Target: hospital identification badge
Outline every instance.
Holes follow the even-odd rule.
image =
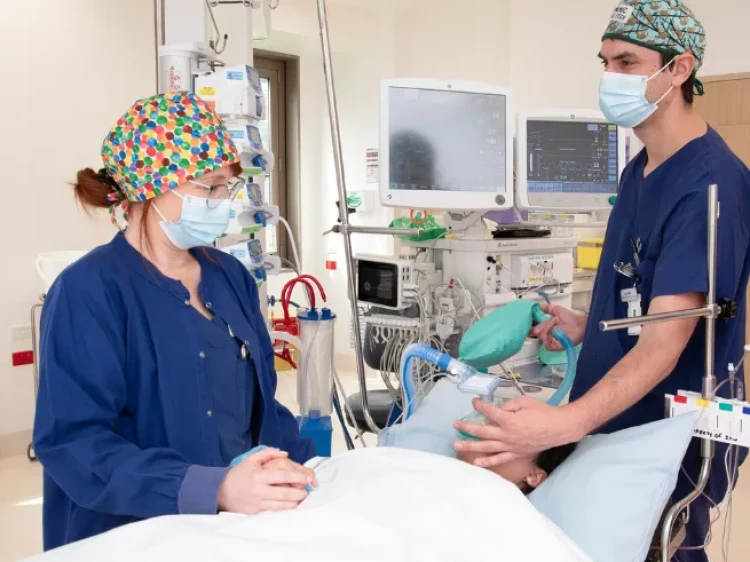
[[[636,318],[642,316],[641,296],[636,288],[629,288],[621,290],[621,296],[622,302],[627,304],[628,310],[627,318]],[[642,327],[640,326],[634,326],[627,329],[628,336],[633,336],[635,337],[640,336]]]

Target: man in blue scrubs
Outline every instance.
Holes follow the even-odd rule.
[[[608,433],[664,418],[664,395],[681,389],[700,392],[704,366],[705,322],[691,319],[646,326],[639,331],[600,332],[599,321],[628,317],[629,296],[635,294],[644,315],[703,307],[707,290],[707,186],[719,185],[718,297],[731,299],[739,305],[735,319],[717,321],[715,369],[720,383],[728,377],[728,363],[741,360],[745,338],[746,288],[750,271],[750,171],[693,108],[693,96],[704,92],[696,76],[704,57],[706,38],[704,28],[682,0],[626,0],[617,7],[604,37],[599,55],[605,68],[600,87],[600,106],[609,120],[623,127],[632,127],[646,147],[624,170],[618,197],[610,219],[588,319],[557,307],[547,307],[554,319],[535,330],[547,348],[557,348],[549,333],[554,325],[562,327],[577,343],[584,342],[570,404],[556,409],[532,399],[517,399],[498,408],[482,403],[475,406],[498,426],[481,427],[457,422],[457,428],[483,438],[483,442],[456,442],[456,449],[487,454],[478,464],[485,466],[501,464],[519,456],[577,440],[592,432]],[[679,551],[678,560],[707,561],[703,548],[709,527],[709,501],[702,496],[692,507],[685,546],[698,549]],[[718,444],[707,493],[716,504],[723,500],[728,487],[724,463],[725,446]],[[695,481],[700,467],[699,441],[694,439],[683,466]],[[683,477],[673,497],[681,500],[693,488]],[[633,273],[623,267],[624,275],[614,270],[617,263],[632,265]],[[718,395],[728,397],[731,384],[725,384]]]

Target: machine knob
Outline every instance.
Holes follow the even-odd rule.
[[[501,206],[505,204],[506,200],[505,196],[501,194],[498,194],[495,199],[496,203]]]

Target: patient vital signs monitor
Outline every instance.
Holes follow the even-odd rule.
[[[601,210],[611,208],[610,198],[617,194],[620,175],[625,165],[626,155],[626,136],[624,130],[608,122],[599,111],[548,110],[519,113],[517,131],[517,166],[516,205],[523,209],[562,210],[576,212]]]
[[[382,203],[387,206],[452,210],[501,210],[513,207],[513,168],[512,149],[514,126],[512,97],[509,90],[489,85],[468,82],[419,79],[400,79],[383,81],[381,92],[380,194]]]

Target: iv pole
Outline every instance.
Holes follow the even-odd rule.
[[[383,227],[359,227],[349,223],[347,204],[347,193],[342,154],[338,112],[333,73],[325,0],[317,0],[317,3],[328,104],[334,160],[339,198],[339,213],[341,224],[333,227],[332,231],[343,236],[346,259],[349,304],[353,323],[355,352],[362,407],[366,424],[372,432],[378,433],[381,429],[375,424],[370,410],[362,345],[361,325],[357,308],[355,269],[356,265],[353,256],[351,241],[351,233],[391,235],[396,236],[419,236],[424,232],[420,229],[398,229]],[[351,421],[356,424],[356,420]]]
[[[715,363],[715,340],[716,320],[724,312],[716,300],[718,223],[719,215],[718,186],[712,183],[708,188],[708,239],[707,243],[708,269],[708,290],[705,307],[698,309],[650,315],[638,318],[600,322],[600,329],[604,332],[686,318],[705,318],[705,374],[703,378],[702,390],[703,400],[713,400],[716,386]],[[661,550],[662,562],[669,562],[672,554],[671,549],[677,549],[680,545],[672,545],[672,531],[678,517],[686,509],[702,494],[708,484],[711,468],[711,463],[715,453],[715,443],[709,439],[701,439],[701,469],[695,489],[686,497],[673,505],[666,515],[661,531]]]

